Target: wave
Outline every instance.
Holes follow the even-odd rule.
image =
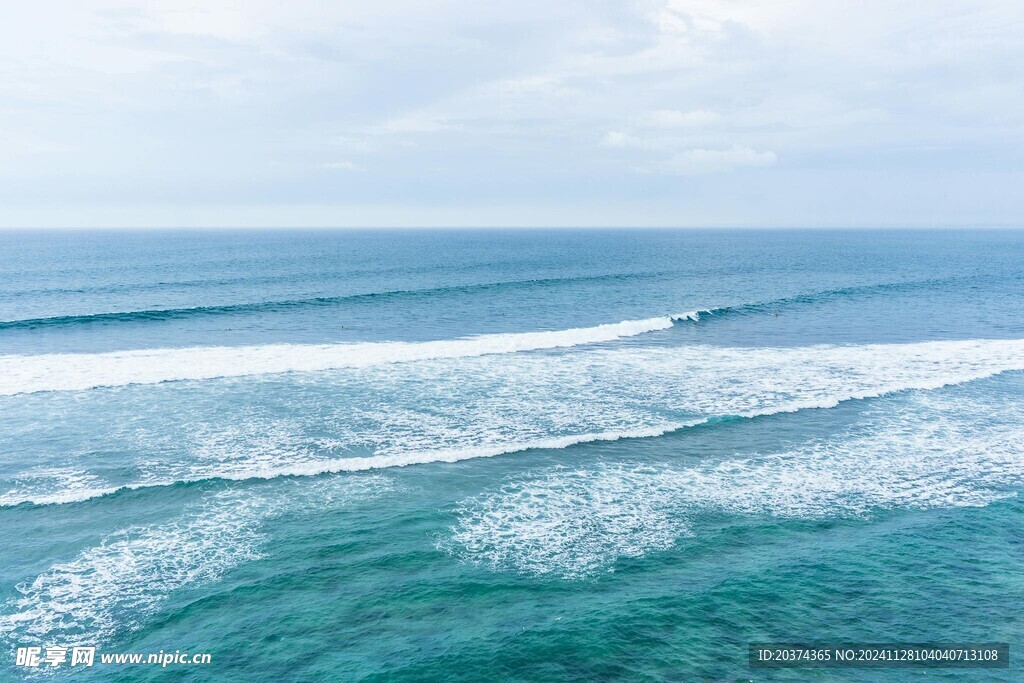
[[[147,309],[53,316],[0,321],[0,330],[25,330],[85,325],[119,323],[158,322],[198,317],[280,312],[289,310],[336,306],[341,304],[386,301],[391,299],[425,297],[448,294],[471,293],[520,288],[544,287],[586,282],[623,281],[665,276],[665,272],[619,273],[598,275],[501,281],[414,289],[400,289],[335,296],[327,296],[189,307]]]
[[[161,409],[185,430],[164,434],[173,424],[148,425],[112,415],[110,424],[89,425],[88,433],[105,433],[126,422],[126,430],[89,445],[98,453],[121,451],[139,453],[139,463],[123,463],[134,479],[123,485],[83,475],[94,461],[96,469],[110,468],[109,459],[97,460],[91,451],[53,456],[74,461],[74,468],[48,466],[16,475],[16,487],[0,495],[0,505],[69,503],[120,491],[210,480],[238,480],[304,477],[482,458],[540,449],[565,449],[577,444],[654,437],[708,423],[835,407],[844,401],[868,399],[911,390],[927,391],[1024,369],[1024,340],[785,348],[737,349],[711,347],[599,349],[563,357],[522,355],[513,359],[482,357],[456,365],[439,360],[410,367],[391,366],[366,374],[333,377],[324,384],[306,383],[280,388],[282,402],[303,410],[284,419],[273,412],[232,416],[231,422],[202,425],[203,412],[193,413],[194,394],[161,396]],[[175,446],[161,452],[159,442],[139,440],[139,428],[159,432]],[[133,400],[124,409],[138,411]],[[222,405],[215,393],[211,405]]]
[[[0,395],[53,391],[70,391],[104,387],[292,372],[306,372],[440,358],[451,358],[561,348],[609,341],[667,329],[675,323],[700,322],[710,317],[762,312],[787,304],[815,302],[822,299],[923,284],[918,281],[846,288],[753,303],[699,309],[672,315],[554,331],[488,334],[456,339],[421,342],[374,342],[319,344],[273,344],[231,347],[196,347],[149,349],[87,354],[72,353],[0,356]],[[239,311],[333,303],[342,299],[327,298],[185,309],[169,309],[15,321],[0,324],[0,329],[10,326],[56,325],[83,321],[123,321]],[[439,290],[405,290],[393,292],[342,297],[346,299],[416,294],[428,295]],[[565,279],[508,282],[466,286],[477,289],[518,284],[567,281]]]
[[[429,463],[451,463],[472,459],[493,457],[532,450],[549,449],[563,449],[579,444],[661,436],[689,426],[706,423],[706,418],[686,424],[671,424],[653,428],[645,428],[615,432],[592,433],[550,438],[521,443],[461,449],[450,449],[364,457],[341,458],[296,464],[285,464],[259,469],[227,471],[161,481],[152,480],[117,486],[90,486],[84,485],[62,490],[57,486],[49,487],[53,492],[13,491],[0,497],[0,507],[11,507],[26,503],[37,505],[65,504],[84,501],[126,491],[173,486],[214,480],[229,481],[267,480],[292,477],[314,477],[319,475],[362,472]],[[61,475],[60,480],[70,482],[79,481],[82,472],[69,472]]]
[[[402,289],[354,294],[188,307],[147,309],[53,316],[0,321],[0,331],[117,323],[157,322],[199,317],[279,312],[292,310],[374,302],[398,299],[521,288],[545,287],[588,282],[624,281],[662,277],[680,273],[676,270],[638,273],[616,273],[599,275],[513,280],[413,289]],[[898,292],[987,278],[992,276],[955,277],[871,284],[816,291],[768,300],[706,308],[695,311],[703,316],[718,316],[737,313],[759,313],[794,304],[809,304],[850,296]],[[81,290],[66,290],[73,293]],[[170,285],[178,283],[160,283]]]
[[[56,563],[33,580],[19,585],[0,615],[0,639],[22,643],[94,645],[139,628],[141,619],[158,611],[174,591],[215,582],[231,569],[262,557],[268,538],[263,528],[277,517],[296,511],[306,513],[341,508],[384,495],[395,489],[391,481],[379,474],[366,477],[328,480],[313,486],[293,486],[275,490],[226,490],[214,493],[189,507],[183,515],[163,524],[121,529],[66,562]]]
[[[214,582],[233,567],[260,558],[259,549],[264,539],[258,528],[264,505],[262,500],[243,491],[227,491],[213,496],[192,515],[163,525],[142,529],[128,528],[107,536],[100,544],[86,549],[69,561],[55,564],[30,582],[17,587],[18,592],[5,606],[5,614],[0,615],[0,637],[38,643],[59,636],[62,641],[83,639],[106,640],[122,630],[131,630],[140,616],[157,610],[170,593],[191,584]]]
[[[472,563],[494,570],[577,579],[614,569],[617,560],[669,549],[681,538],[696,535],[701,513],[796,519],[864,518],[879,510],[980,507],[1011,496],[1024,481],[1024,405],[1012,406],[993,420],[993,394],[980,399],[960,395],[924,395],[876,405],[851,427],[827,441],[809,441],[786,451],[707,460],[689,468],[670,463],[589,464],[578,468],[551,468],[513,476],[500,486],[459,504],[457,522],[439,546]]]
[[[854,286],[807,293],[761,301],[694,310],[688,320],[698,322],[711,317],[721,317],[739,314],[757,314],[775,311],[793,305],[826,303],[833,300],[864,295],[885,294],[910,291],[960,282],[977,280],[977,277],[955,277]]]
[[[697,311],[683,314],[552,331],[492,334],[456,339],[421,342],[377,342],[322,344],[277,344],[231,347],[200,347],[149,349],[102,353],[17,355],[0,356],[0,396],[50,391],[73,391],[107,387],[295,372],[311,372],[445,358],[457,358],[569,347],[610,341],[671,328],[675,321],[697,319]]]

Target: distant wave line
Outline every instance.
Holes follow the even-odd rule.
[[[692,322],[706,321],[707,317],[721,317],[736,314],[747,314],[762,313],[796,304],[814,304],[834,299],[865,294],[886,293],[911,290],[958,281],[967,278],[938,278],[934,279],[852,286],[802,294],[761,301],[715,307],[696,310],[686,319]]]
[[[429,296],[440,294],[481,292],[489,290],[552,286],[586,282],[619,281],[664,277],[678,271],[660,271],[641,273],[619,273],[598,275],[501,281],[409,289],[399,289],[334,296],[326,296],[188,307],[147,309],[29,318],[0,321],[0,331],[111,323],[155,322],[207,316],[232,315],[334,306],[341,304]],[[723,315],[733,313],[755,313],[794,304],[809,304],[847,296],[909,290],[961,281],[978,279],[974,276],[942,278],[853,286],[805,293],[769,300],[707,308],[699,311],[703,315]]]
[[[271,344],[244,346],[207,346],[142,349],[93,353],[61,353],[0,356],[0,396],[49,391],[73,391],[115,386],[299,372],[311,372],[394,363],[556,349],[612,341],[671,328],[677,323],[700,323],[709,318],[764,312],[790,304],[812,303],[831,298],[912,288],[949,281],[939,279],[841,288],[757,302],[692,310],[684,313],[559,330],[485,334],[446,340],[361,342],[317,344]],[[561,282],[564,278],[462,286],[453,289],[497,287],[511,285]],[[438,290],[401,290],[391,293],[356,295],[347,298],[363,298],[430,293]],[[305,304],[300,302],[276,302],[284,306]],[[104,314],[112,317],[131,314]],[[200,309],[180,309],[193,312]]]
[[[383,299],[428,296],[450,293],[462,293],[521,287],[549,286],[569,283],[637,279],[663,277],[667,273],[661,272],[643,273],[622,273],[588,276],[501,281],[411,289],[400,289],[333,296],[326,296],[202,306],[135,310],[53,316],[0,321],[0,330],[31,329],[105,323],[163,321],[205,316],[230,315],[333,306],[340,304]]]

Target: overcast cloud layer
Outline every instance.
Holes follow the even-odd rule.
[[[817,0],[515,1],[347,2],[37,0],[5,3],[0,24],[0,226],[397,225],[646,225],[841,226],[1018,225],[1024,223],[1024,3],[1016,0],[902,2]]]

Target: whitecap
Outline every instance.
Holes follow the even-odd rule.
[[[500,488],[463,502],[456,511],[459,520],[442,546],[470,562],[501,571],[578,578],[614,569],[617,560],[668,548],[697,526],[700,516],[707,513],[797,519],[866,517],[877,511],[983,506],[1014,494],[1024,482],[1024,405],[999,402],[998,419],[994,398],[918,394],[901,401],[890,401],[867,413],[863,421],[838,436],[777,453],[741,455],[687,468],[671,465],[602,465],[570,470],[558,468],[514,478]]]
[[[71,645],[80,644],[93,645],[139,627],[176,591],[217,581],[229,570],[262,557],[267,538],[264,526],[274,517],[293,512],[307,513],[380,495],[394,488],[390,479],[377,475],[327,479],[314,482],[284,482],[270,489],[228,489],[212,494],[189,508],[182,516],[162,524],[121,529],[69,560],[56,563],[30,581],[20,585],[0,616],[0,635],[13,642]]]

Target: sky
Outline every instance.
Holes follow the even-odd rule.
[[[5,3],[0,24],[0,227],[405,226],[590,226],[899,227],[1024,225],[1024,3],[1019,0],[896,2],[892,0],[563,0],[185,1],[36,0]]]

